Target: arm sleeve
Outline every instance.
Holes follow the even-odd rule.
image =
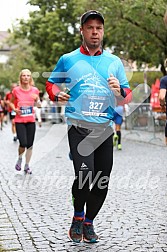
[[[132,90],[129,88],[120,88],[122,89],[121,92],[121,96],[119,97],[117,97],[117,105],[122,105],[122,106],[131,102],[132,100]]]
[[[49,96],[49,99],[53,101],[55,101],[55,97],[58,92],[60,92],[60,88],[55,84],[48,81],[46,83],[46,90]]]
[[[49,78],[46,82],[46,90],[49,96],[50,100],[55,101],[55,97],[58,92],[60,92],[61,88],[60,90],[60,85],[64,82],[65,82],[64,66],[63,59],[63,55],[59,60],[51,74]]]

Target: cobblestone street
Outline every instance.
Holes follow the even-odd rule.
[[[69,241],[67,234],[70,226],[73,213],[73,209],[71,199],[71,187],[74,176],[72,163],[67,156],[69,151],[66,132],[67,130],[66,125],[44,123],[42,127],[37,129],[32,160],[32,175],[24,175],[23,171],[17,172],[14,168],[17,157],[18,142],[14,143],[12,139],[11,129],[9,123],[0,133],[1,146],[0,153],[0,242],[6,251],[29,252],[49,252],[53,251],[74,252],[100,252],[104,251],[119,252],[167,252],[167,171],[166,167],[167,153],[167,147],[140,141],[133,141],[133,137],[123,136],[122,143],[123,148],[121,152],[114,148],[114,164],[107,198],[94,223],[96,233],[100,236],[100,241],[95,244],[75,244]]]

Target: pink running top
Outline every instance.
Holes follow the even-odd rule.
[[[25,90],[23,89],[19,86],[18,86],[13,89],[12,93],[15,99],[14,103],[16,108],[20,110],[21,113],[16,115],[14,119],[14,121],[20,123],[35,122],[35,115],[34,106],[35,100],[34,102],[33,94],[35,94],[39,95],[39,90],[35,87],[31,86],[29,90]]]

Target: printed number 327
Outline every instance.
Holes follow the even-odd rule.
[[[89,109],[97,110],[101,110],[101,109],[103,105],[103,103],[95,102],[90,102]]]

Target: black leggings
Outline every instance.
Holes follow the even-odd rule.
[[[19,138],[20,147],[27,148],[27,149],[33,146],[34,139],[35,135],[35,131],[36,127],[35,122],[31,122],[33,123],[16,123],[16,129],[18,140]]]
[[[74,126],[70,126],[72,127],[68,130],[68,135],[71,155],[72,154],[75,173],[75,179],[72,188],[72,193],[74,201],[74,210],[81,213],[84,209],[86,203],[86,217],[93,220],[98,213],[101,208],[103,204],[107,194],[110,174],[112,169],[113,161],[113,130],[109,127],[104,131],[106,132],[100,136],[102,137],[92,138],[88,139],[83,145],[80,149],[81,152],[83,148],[83,154],[78,152],[78,148],[79,144],[89,133],[85,130]],[[107,134],[106,140],[102,141],[99,147],[95,147],[100,139],[104,139]],[[84,155],[84,150],[90,153],[89,155]],[[94,185],[90,189],[90,185]]]

